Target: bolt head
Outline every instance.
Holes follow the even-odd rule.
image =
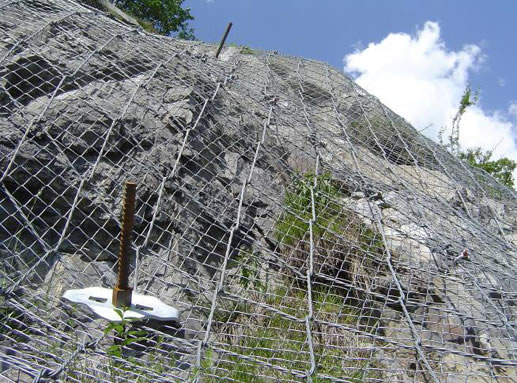
[[[112,303],[115,307],[119,308],[124,307],[130,307],[131,305],[132,293],[132,289],[130,288],[125,288],[123,289],[118,287],[114,287],[113,290],[112,299]]]

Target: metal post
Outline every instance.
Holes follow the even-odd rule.
[[[128,280],[129,278],[129,251],[134,221],[136,190],[136,183],[132,181],[127,181],[125,185],[125,190],[122,205],[122,225],[120,237],[120,246],[118,264],[118,280],[117,285],[113,288],[112,303],[115,307],[131,307],[132,290],[129,286]]]
[[[221,41],[215,57],[218,58],[219,55],[223,47],[227,37],[229,33],[232,26],[232,23],[230,22],[227,27],[223,37]]]

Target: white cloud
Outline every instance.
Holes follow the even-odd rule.
[[[508,112],[512,117],[517,119],[517,101],[513,101],[512,103],[511,101],[509,108],[508,107]]]
[[[344,58],[345,71],[353,76],[358,84],[377,97],[386,105],[409,121],[418,129],[422,129],[431,124],[423,133],[436,140],[441,126],[451,126],[451,120],[458,107],[462,95],[468,83],[469,73],[477,69],[482,65],[484,57],[479,46],[466,44],[460,51],[449,51],[440,37],[440,25],[434,22],[427,22],[414,36],[404,33],[391,33],[378,43],[371,43],[364,49],[358,49]],[[494,150],[494,157],[506,156],[517,161],[517,145],[512,134],[517,128],[509,119],[510,113],[517,117],[517,101],[507,111],[491,112],[484,111],[480,103],[469,108],[461,120],[460,142],[463,147],[479,146],[485,149]]]

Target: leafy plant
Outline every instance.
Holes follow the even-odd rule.
[[[212,349],[208,348],[205,352],[205,356],[201,362],[201,368],[205,370],[210,369],[213,365],[214,354]]]
[[[245,54],[249,55],[254,54],[253,48],[252,50],[251,48],[247,46],[243,46],[240,51],[241,54]]]
[[[312,213],[312,200],[314,196],[314,207],[316,218],[313,227],[313,236],[317,238],[324,236],[328,230],[337,229],[340,222],[336,218],[340,210],[334,198],[338,195],[338,190],[332,183],[331,173],[327,172],[319,175],[312,173],[308,173],[296,180],[286,192],[284,200],[284,204],[286,211],[277,222],[275,228],[276,228],[275,235],[280,242],[286,245],[292,245],[305,237],[309,232],[309,225],[308,221],[313,218]]]
[[[105,335],[113,331],[115,338],[115,343],[106,350],[108,355],[114,357],[121,358],[122,356],[123,347],[127,346],[135,342],[138,342],[146,340],[147,331],[141,330],[134,330],[131,325],[132,319],[124,319],[124,310],[118,309],[114,309],[121,319],[121,322],[110,322],[104,330]]]
[[[465,152],[459,152],[459,158],[467,162],[472,166],[480,168],[492,175],[503,184],[511,188],[514,188],[514,181],[512,172],[517,168],[517,162],[504,157],[497,160],[491,160],[492,155],[492,151],[483,151],[480,147],[467,149]]]
[[[233,42],[231,42],[227,44],[229,47],[240,48],[240,49],[239,53],[247,55],[251,55],[255,53],[254,50],[249,47],[244,45],[240,45]]]
[[[0,297],[0,341],[6,339],[10,339],[19,342],[26,341],[29,337],[28,330],[24,323],[23,313],[18,310],[5,304],[5,299],[2,297]]]
[[[189,8],[183,8],[182,4],[184,0],[114,0],[115,5],[121,9],[127,12],[145,24],[144,27],[155,29],[158,33],[166,35],[176,32],[178,33],[178,37],[191,40],[194,39],[193,30],[188,25],[188,21],[193,19]]]
[[[165,342],[164,336],[159,335],[156,340],[148,355],[148,359],[146,365],[149,369],[158,374],[161,374],[172,368],[176,366],[177,359],[174,352],[166,351],[162,348]]]
[[[453,155],[458,156],[460,155],[461,149],[459,141],[460,127],[460,122],[462,117],[466,111],[468,107],[475,105],[477,102],[479,97],[477,92],[474,93],[468,85],[463,94],[457,111],[453,118],[452,122],[451,131],[448,138],[448,142],[444,142],[443,136],[445,133],[445,127],[442,127],[439,133],[439,140],[440,144],[449,150]]]
[[[196,378],[200,376],[199,375],[203,374],[210,375],[211,370],[213,367],[215,354],[211,348],[207,348],[205,352],[204,351],[204,356],[201,360],[200,362],[200,366],[192,369],[192,373],[194,377],[192,381],[196,381]]]
[[[476,104],[478,100],[478,94],[473,92],[468,85],[462,97],[457,111],[452,121],[451,131],[447,141],[443,138],[446,128],[443,126],[439,133],[439,143],[448,150],[455,156],[467,162],[469,165],[483,169],[490,174],[505,186],[512,188],[514,187],[514,181],[512,172],[516,169],[517,163],[509,158],[505,157],[496,160],[492,160],[493,151],[490,150],[484,151],[479,147],[465,149],[466,151],[462,150],[459,142],[460,132],[460,122],[462,117],[468,108]]]
[[[253,254],[251,250],[247,249],[241,249],[239,253],[239,258],[241,265],[241,274],[239,280],[239,284],[245,289],[251,288],[257,291],[266,291],[266,285],[261,281],[260,274],[260,265],[257,259]]]

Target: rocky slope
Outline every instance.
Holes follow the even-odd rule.
[[[0,281],[1,285],[0,374],[4,379],[123,380],[293,381],[517,382],[517,286],[516,271],[517,227],[516,194],[481,171],[459,162],[334,68],[319,62],[237,47],[226,47],[218,60],[214,58],[216,47],[202,43],[179,41],[152,35],[110,19],[97,10],[66,0],[1,2],[0,32]],[[105,321],[60,299],[65,289],[114,285],[123,183],[130,178],[138,182],[131,276],[137,291],[156,296],[181,310],[181,324],[145,324],[146,340],[122,350],[122,360],[105,351],[114,343]]]

